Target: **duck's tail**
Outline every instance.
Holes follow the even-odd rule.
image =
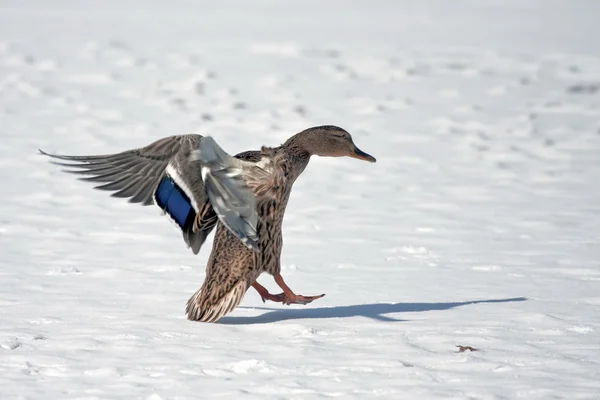
[[[209,291],[206,291],[205,285],[201,288],[188,300],[186,308],[186,315],[188,320],[203,322],[215,322],[238,306],[241,302],[248,288],[247,284],[244,280],[240,280],[224,295],[217,299],[210,295]]]

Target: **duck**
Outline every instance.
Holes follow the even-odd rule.
[[[322,298],[324,294],[308,296],[296,294],[287,284],[281,274],[281,256],[283,244],[282,223],[293,184],[306,168],[312,156],[331,157],[348,157],[373,163],[377,160],[356,146],[351,135],[343,128],[333,125],[322,125],[306,129],[292,136],[279,146],[273,147],[262,146],[260,150],[245,151],[232,156],[220,147],[213,137],[196,134],[187,134],[165,137],[146,146],[113,154],[82,156],[52,154],[39,149],[40,153],[51,158],[52,163],[64,167],[63,171],[78,175],[79,179],[97,184],[96,189],[110,191],[112,196],[145,206],[157,205],[180,231],[186,245],[194,254],[198,254],[210,233],[216,230],[202,285],[187,301],[185,313],[188,320],[213,323],[232,311],[240,304],[251,286],[264,302],[271,301],[285,305],[298,304],[305,305]],[[283,292],[274,295],[256,281],[262,273],[270,274]]]

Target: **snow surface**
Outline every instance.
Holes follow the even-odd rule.
[[[74,2],[40,0],[0,4],[0,167],[3,189],[0,223],[0,399],[25,399],[376,398],[395,399],[600,399],[600,33],[600,2],[586,1],[341,1],[227,1],[223,2],[121,1]],[[165,135],[194,132],[211,135],[230,153],[280,143],[299,130],[319,124],[337,124],[351,131],[358,146],[378,158],[376,165],[349,159],[314,158],[295,186],[284,224],[283,276],[298,294],[328,294],[307,307],[264,304],[251,289],[240,307],[218,324],[193,323],[184,319],[184,303],[202,282],[209,249],[194,257],[172,224],[154,208],[144,208],[114,199],[52,166],[35,149],[71,154],[110,153],[145,145]],[[277,287],[268,275],[258,280],[275,293]],[[480,349],[459,353],[458,345]]]

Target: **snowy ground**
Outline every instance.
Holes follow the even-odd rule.
[[[219,6],[194,2],[103,1],[86,8],[82,2],[37,1],[0,4],[0,169],[4,191],[0,215],[0,399],[14,399],[382,398],[395,399],[600,399],[600,101],[600,3],[580,1],[363,2],[361,6],[344,2],[226,2]],[[184,303],[202,282],[208,251],[192,256],[174,226],[155,209],[129,205],[65,174],[36,153],[37,148],[70,154],[109,153],[140,146],[166,135],[193,132],[212,135],[231,153],[280,143],[302,128],[327,123],[340,125],[352,133],[358,146],[379,159],[373,165],[349,159],[313,159],[294,189],[285,220],[284,277],[297,293],[328,295],[306,307],[263,304],[252,289],[240,307],[218,324],[191,323],[184,318]],[[480,351],[459,353],[457,345],[472,346]],[[259,281],[274,291],[274,282],[265,275]]]

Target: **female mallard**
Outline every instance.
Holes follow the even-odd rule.
[[[145,147],[110,155],[88,156],[61,156],[40,152],[51,157],[77,163],[56,163],[60,165],[78,169],[66,172],[89,176],[80,179],[103,183],[95,188],[116,192],[111,196],[129,198],[129,202],[145,205],[156,204],[172,219],[181,230],[186,243],[196,255],[212,229],[217,226],[212,252],[208,261],[204,284],[187,302],[186,313],[188,319],[207,322],[214,322],[237,307],[250,286],[254,287],[264,301],[269,300],[286,304],[306,304],[323,296],[297,296],[285,283],[280,273],[280,258],[282,247],[282,221],[293,183],[306,167],[312,155],[336,157],[345,156],[375,162],[375,158],[357,148],[348,132],[336,126],[318,126],[303,131],[291,137],[281,146],[272,148],[264,147],[259,151],[246,151],[231,157],[218,146],[212,138],[194,134],[174,136],[161,139]],[[270,273],[284,292],[276,295],[270,293],[255,280],[264,272]]]

